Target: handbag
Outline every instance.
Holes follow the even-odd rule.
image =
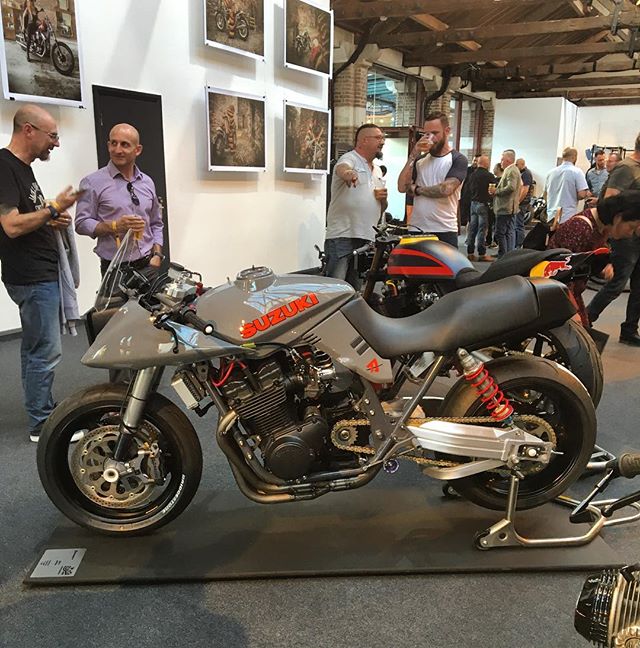
[[[562,212],[562,208],[558,208],[556,211],[552,220],[547,222],[538,222],[529,232],[525,237],[522,244],[523,248],[543,251],[547,249],[549,238],[558,226]]]

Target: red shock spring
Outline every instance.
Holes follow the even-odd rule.
[[[459,356],[462,362],[465,379],[468,380],[480,396],[482,401],[492,418],[498,422],[501,422],[513,415],[514,409],[509,400],[499,388],[498,384],[485,368],[484,364],[472,356],[463,351],[464,357],[459,352]]]

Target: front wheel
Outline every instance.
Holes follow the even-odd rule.
[[[513,405],[515,415],[534,415],[545,420],[553,430],[553,438],[547,438],[547,431],[542,432],[542,440],[551,441],[555,452],[546,466],[529,465],[523,468],[524,478],[520,483],[517,508],[523,510],[539,506],[557,497],[570,487],[583,473],[595,445],[596,431],[595,409],[583,385],[565,368],[555,363],[537,358],[506,357],[487,363],[486,368]],[[451,481],[452,487],[465,498],[483,507],[496,510],[505,510],[511,475],[506,469],[498,469]],[[480,397],[470,383],[463,378],[447,394],[440,414],[445,417],[486,416],[487,412]],[[535,434],[537,429],[523,428]]]
[[[63,75],[68,76],[72,74],[75,63],[75,58],[71,49],[64,43],[55,43],[51,50],[51,56],[52,62],[56,70]]]
[[[249,26],[245,18],[239,17],[237,21],[236,30],[238,35],[241,40],[247,40],[249,35]]]
[[[145,407],[143,420],[135,437],[133,450],[129,461],[130,473],[107,471],[119,436],[120,411],[127,394],[127,385],[106,384],[94,386],[64,400],[54,411],[44,426],[38,445],[38,469],[41,481],[49,497],[62,513],[77,524],[106,534],[124,536],[141,534],[157,529],[178,516],[187,506],[196,492],[202,472],[202,452],[196,432],[186,417],[171,401],[156,393],[151,396]],[[71,443],[72,435],[81,431],[84,437],[76,443]]]

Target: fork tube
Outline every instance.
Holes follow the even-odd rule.
[[[416,394],[411,400],[409,406],[405,407],[401,416],[394,427],[394,435],[398,432],[406,422],[410,416],[422,399],[437,377],[442,368],[448,360],[447,356],[439,355],[432,364],[422,385]]]
[[[162,370],[158,367],[150,367],[137,372],[134,381],[119,428],[119,436],[113,458],[117,461],[121,461],[127,458],[127,453],[131,440],[137,431],[138,427],[143,416],[144,410],[148,396],[152,390],[156,377],[157,372]]]
[[[375,251],[371,266],[368,272],[367,279],[364,290],[362,294],[363,299],[368,300],[373,292],[376,281],[375,275],[378,273],[381,259],[384,251],[382,245],[377,245]]]

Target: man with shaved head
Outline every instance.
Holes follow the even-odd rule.
[[[468,258],[473,261],[477,260],[490,262],[495,260],[493,256],[487,255],[486,244],[487,231],[489,219],[489,206],[492,199],[488,191],[489,184],[496,183],[496,177],[489,171],[490,163],[489,156],[482,155],[477,158],[477,167],[469,179],[471,204],[470,211],[470,218],[466,241]],[[475,256],[476,242],[479,258]]]
[[[76,201],[77,196],[68,187],[57,195],[55,199],[47,202],[31,168],[32,163],[37,159],[44,161],[49,159],[51,151],[60,145],[56,121],[48,111],[28,103],[15,113],[11,140],[8,147],[0,150],[0,260],[2,267],[2,280],[9,295],[19,308],[22,331],[21,354],[22,382],[29,423],[30,440],[37,443],[42,426],[54,407],[52,392],[55,367],[61,359],[61,326],[60,321],[61,303],[58,246],[55,232],[66,230],[72,221],[66,210]]]
[[[161,209],[153,180],[137,168],[136,159],[142,152],[138,131],[131,125],[123,123],[112,127],[107,142],[110,160],[106,166],[87,176],[80,182],[80,190],[84,190],[78,202],[75,220],[75,229],[78,234],[90,236],[98,241],[94,250],[100,259],[101,273],[105,273],[118,248],[121,238],[128,230],[132,230],[137,240],[137,245],[127,263],[138,270],[150,270],[152,275],[162,263],[163,227]]]

